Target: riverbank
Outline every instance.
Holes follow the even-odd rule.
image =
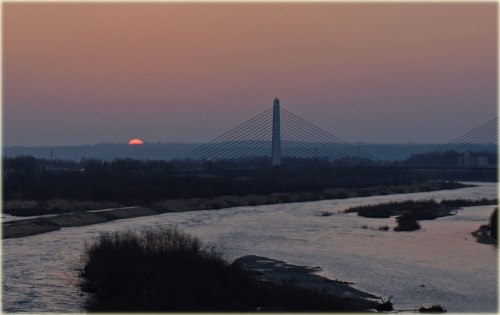
[[[491,215],[488,223],[482,225],[476,230],[470,233],[476,238],[478,243],[487,244],[494,244],[496,247],[498,244],[498,207],[496,207]]]
[[[268,195],[224,196],[209,199],[197,198],[169,200],[158,202],[145,206],[118,208],[101,211],[84,211],[71,213],[59,214],[49,217],[36,218],[4,222],[2,224],[2,239],[30,236],[59,230],[65,227],[75,227],[108,222],[121,219],[155,215],[171,212],[180,212],[200,210],[213,210],[225,208],[244,206],[252,206],[285,203],[340,199],[381,195],[401,194],[463,188],[470,186],[454,182],[429,181],[413,185],[383,186],[377,186],[353,189],[341,188],[324,190],[317,192],[289,193],[276,193]]]
[[[119,208],[96,212],[84,212],[56,215],[48,217],[36,218],[21,220],[10,221],[2,223],[2,239],[23,237],[56,231],[66,227],[76,227],[89,225],[108,222],[116,220],[160,214],[165,212],[159,212],[147,207],[127,207],[125,208]]]

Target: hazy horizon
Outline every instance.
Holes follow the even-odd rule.
[[[36,148],[59,147],[72,147],[89,146],[112,145],[119,145],[130,146],[127,141],[123,142],[110,142],[88,143],[76,144],[48,145],[3,145],[3,147],[17,147]],[[396,145],[394,146],[401,145],[444,145],[448,143],[440,142],[433,143],[431,142],[377,142],[355,141],[352,142],[348,142],[348,144],[378,145]],[[168,141],[144,141],[144,144],[141,146],[156,145],[201,145],[209,142],[210,141],[202,142],[190,142]],[[140,146],[136,146],[134,147],[140,148]]]
[[[73,146],[106,143],[126,143],[134,137],[149,143],[202,143],[207,142],[271,107],[274,98],[278,96],[284,108],[347,142],[394,144],[420,143],[424,144],[447,143],[497,116],[498,58],[497,3],[217,3],[3,3],[3,146]]]
[[[78,161],[82,159],[93,159],[110,160],[124,158],[128,158],[146,160],[169,160],[178,158],[182,159],[187,158],[189,154],[204,144],[198,143],[166,143],[156,142],[154,143],[146,143],[141,146],[131,146],[126,143],[103,143],[91,145],[65,146],[7,146],[3,147],[2,157],[7,158],[11,158],[21,156],[32,156],[36,158],[63,160],[71,160]],[[374,158],[384,160],[403,160],[414,154],[426,153],[437,149],[444,144],[417,144],[413,143],[399,144],[350,143],[352,147],[357,149],[364,154],[368,154]],[[307,145],[302,147],[307,151]]]

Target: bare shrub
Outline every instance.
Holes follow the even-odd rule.
[[[214,244],[203,244],[200,240],[173,227],[155,229],[143,232],[133,232],[129,231],[104,234],[91,243],[86,243],[79,270],[80,281],[79,285],[82,290],[92,293],[85,306],[87,311],[111,312],[206,311],[254,311],[258,309],[266,310],[301,311],[361,311],[375,306],[362,302],[350,301],[322,292],[295,286],[275,284],[269,281],[261,281],[239,264],[229,264],[222,258],[223,253],[220,247]]]

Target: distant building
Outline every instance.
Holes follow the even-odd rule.
[[[478,156],[476,159],[476,165],[479,166],[487,166],[489,165],[489,161],[488,157],[484,156]]]
[[[489,160],[487,156],[475,155],[471,154],[470,152],[466,152],[458,157],[457,165],[459,166],[470,167],[484,167],[489,166]]]

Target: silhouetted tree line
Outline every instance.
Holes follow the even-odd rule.
[[[291,193],[295,192],[314,191],[331,188],[358,188],[381,185],[390,185],[411,184],[420,179],[419,175],[403,169],[355,167],[327,167],[323,166],[303,168],[261,167],[242,172],[234,171],[192,172],[183,172],[178,170],[186,167],[186,161],[148,161],[129,159],[117,159],[112,161],[90,160],[83,160],[79,162],[38,159],[31,156],[12,157],[3,160],[3,186],[4,200],[40,200],[58,198],[76,200],[115,201],[124,203],[131,202],[150,202],[168,199],[195,198],[209,198],[226,195],[266,194],[284,192]]]

